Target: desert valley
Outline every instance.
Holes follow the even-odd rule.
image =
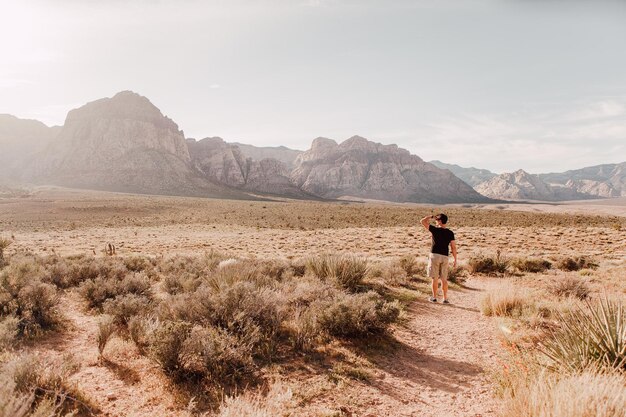
[[[383,145],[355,136],[341,143],[318,137],[306,152],[228,143],[220,138],[190,139],[145,98],[129,91],[73,109],[62,127],[49,128],[39,122],[0,117],[0,139],[3,145],[0,201],[0,416],[52,415],[167,416],[477,416],[576,415],[624,415],[626,400],[623,381],[625,350],[626,239],[625,164],[610,164],[557,174],[533,175],[520,171],[503,175],[424,160],[394,145]],[[431,235],[418,223],[422,217],[443,212],[448,213],[459,251],[459,265],[451,271],[451,304],[429,303],[430,281],[425,275]]]

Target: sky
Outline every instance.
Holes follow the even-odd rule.
[[[185,132],[185,136],[199,139],[218,135],[227,141],[308,150],[313,139],[320,136],[342,141],[356,134],[384,144],[397,144],[428,161],[434,159],[467,167],[485,168],[497,173],[523,169],[532,173],[558,172],[593,165],[626,161],[626,1],[540,0],[294,0],[290,1],[192,0],[0,0],[0,112],[61,126],[68,111],[94,100],[128,89],[147,97]]]

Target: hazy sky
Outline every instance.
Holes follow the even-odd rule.
[[[323,136],[341,141],[356,134],[384,144],[395,143],[424,158],[504,172],[522,168],[534,173],[557,171],[626,160],[626,1],[528,0],[302,1],[86,0],[0,0],[0,112],[40,120],[49,125],[62,124],[68,110],[127,89],[145,96],[180,126],[188,137],[220,136],[227,140],[266,146],[282,145],[306,150],[314,137]]]

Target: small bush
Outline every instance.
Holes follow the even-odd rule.
[[[325,279],[332,279],[341,287],[353,291],[358,289],[363,283],[368,271],[368,264],[366,260],[358,257],[346,255],[321,255],[323,256],[309,258],[307,261],[307,269],[320,278]]]
[[[499,251],[495,257],[488,257],[482,256],[469,258],[468,266],[471,273],[475,274],[496,275],[502,275],[508,272],[510,261],[504,257],[501,257]]]
[[[558,314],[560,325],[558,329],[551,331],[550,336],[543,341],[542,351],[549,360],[553,369],[564,369],[575,372],[581,371],[591,367],[596,367],[626,370],[626,311],[621,303],[610,301],[605,299],[595,304],[587,303],[586,308],[577,307],[568,314]]]
[[[321,328],[333,336],[360,337],[376,333],[381,333],[387,330],[391,324],[397,321],[401,310],[398,301],[387,302],[377,293],[372,291],[362,294],[338,294],[333,300],[326,302],[321,302],[318,320]]]
[[[551,268],[552,264],[547,260],[532,258],[517,258],[511,261],[511,266],[517,269],[521,272],[537,273],[544,272]]]
[[[576,258],[568,257],[562,258],[557,261],[556,266],[558,269],[566,271],[577,271],[581,269],[596,269],[598,266],[598,264],[591,260],[583,256],[575,257]]]
[[[505,287],[496,291],[492,291],[485,295],[481,302],[481,311],[486,316],[513,317],[521,317],[524,311],[529,305],[529,296],[526,294],[514,288],[509,288]]]
[[[187,375],[195,375],[203,378],[207,377],[217,381],[227,378],[235,380],[252,370],[254,366],[252,358],[252,347],[240,339],[224,330],[211,327],[194,326],[182,345],[179,357],[181,368]]]
[[[99,355],[102,356],[107,343],[114,334],[116,330],[116,326],[112,317],[105,317],[99,322],[98,327],[97,342]]]
[[[574,297],[582,300],[587,299],[591,291],[586,281],[580,278],[568,276],[555,278],[549,286],[549,291],[553,294],[562,297]]]
[[[0,272],[0,318],[10,316],[19,319],[18,335],[27,337],[34,336],[45,330],[51,329],[59,325],[61,320],[61,315],[58,309],[58,298],[57,289],[52,285],[41,282],[43,270],[33,258],[24,258],[10,264]]]
[[[149,350],[151,355],[161,366],[166,372],[175,373],[182,370],[181,355],[183,345],[189,334],[191,329],[191,324],[184,322],[161,322],[158,326],[152,333],[148,342]]]
[[[408,277],[412,277],[414,275],[421,275],[425,274],[426,266],[424,262],[418,262],[414,255],[407,255],[399,258],[399,265],[405,272]]]
[[[17,338],[19,331],[19,319],[12,315],[10,315],[0,319],[0,352],[13,346],[14,343]]]
[[[120,295],[131,294],[141,295],[148,298],[152,298],[152,293],[150,279],[142,272],[140,273],[129,273],[122,278],[118,277],[107,278],[102,276],[83,282],[80,287],[80,292],[87,301],[90,308],[101,309],[105,301],[112,299]]]
[[[126,327],[131,319],[136,316],[145,315],[152,311],[152,300],[146,296],[130,293],[116,296],[114,299],[107,299],[103,304],[103,311],[113,317],[116,324],[120,326]]]
[[[5,259],[4,252],[8,246],[12,243],[12,241],[6,238],[0,238],[0,268],[4,267],[7,263]]]
[[[448,281],[458,284],[462,284],[466,281],[467,277],[467,270],[462,266],[458,266],[454,267],[451,267],[448,272]]]

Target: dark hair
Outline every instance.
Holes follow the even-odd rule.
[[[435,216],[436,219],[441,221],[442,224],[446,224],[448,220],[448,218],[445,214],[441,213]]]

